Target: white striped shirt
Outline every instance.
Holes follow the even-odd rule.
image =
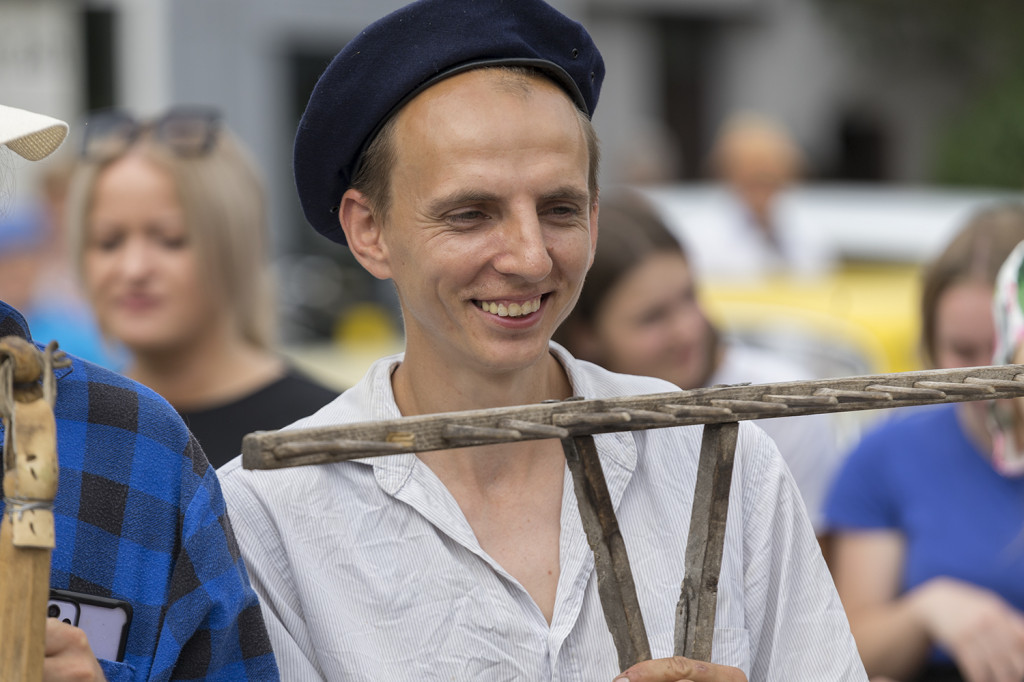
[[[262,607],[283,680],[345,680],[368,679],[609,682],[618,673],[617,657],[599,602],[593,557],[581,525],[569,473],[565,473],[561,516],[560,573],[551,625],[522,586],[482,550],[456,501],[430,469],[412,454],[268,471],[243,471],[237,458],[219,471],[233,526]],[[846,618],[791,477],[772,443],[759,428],[744,422],[739,434],[719,590],[712,660],[742,668],[752,682],[772,680],[826,682],[866,679]],[[654,657],[671,656],[676,602],[679,594],[702,428],[682,427],[595,436],[628,555]],[[401,417],[391,390],[390,375],[402,355],[380,359],[357,385],[294,428]],[[552,343],[578,395],[591,398],[677,390],[660,380],[614,374],[572,358]]]

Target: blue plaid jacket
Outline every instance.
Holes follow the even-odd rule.
[[[100,661],[109,682],[125,680],[278,680],[278,674],[258,602],[237,549],[215,471],[175,411],[156,393],[117,374],[73,357],[72,367],[58,370],[56,416],[60,476],[55,504],[56,546],[52,556],[51,587],[128,600],[134,610],[123,663]],[[0,300],[0,338],[11,335],[30,338],[23,316]]]

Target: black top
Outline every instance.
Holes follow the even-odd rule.
[[[313,413],[336,397],[339,393],[316,382],[293,368],[289,368],[284,376],[246,396],[227,404],[189,412],[179,411],[180,415],[198,440],[212,465],[218,468],[240,454],[243,436],[254,431],[279,429]]]

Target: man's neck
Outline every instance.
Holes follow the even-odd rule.
[[[407,352],[405,361],[392,374],[392,384],[396,402],[403,416],[408,416],[532,404],[551,399],[563,399],[571,396],[572,388],[564,368],[553,355],[548,354],[537,364],[514,373],[489,374],[473,371],[468,368],[445,366],[420,361],[415,353],[411,358]],[[450,486],[458,479],[463,485],[472,485],[473,481],[525,480],[530,478],[532,471],[536,471],[534,459],[550,457],[549,448],[537,448],[534,441],[481,448],[464,448],[434,453],[424,453],[419,457]]]
[[[451,363],[432,362],[411,351],[407,351],[404,362],[392,374],[392,384],[396,402],[403,416],[409,416],[447,412],[531,404],[550,399],[563,399],[571,396],[572,388],[565,370],[553,355],[547,354],[539,361],[528,367],[512,372],[489,372]]]

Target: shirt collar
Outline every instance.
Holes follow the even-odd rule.
[[[0,338],[8,336],[18,336],[31,342],[31,337],[28,325],[25,319],[20,312],[0,299]]]
[[[602,393],[596,386],[592,366],[575,359],[563,346],[551,341],[550,350],[566,371],[575,396],[587,399],[612,397]],[[628,432],[613,432],[598,437],[599,442],[603,441],[608,444],[614,443],[615,446],[604,449],[600,452],[600,457],[608,477],[608,463],[620,467],[627,481],[637,464],[637,448],[632,434]]]
[[[616,432],[599,436],[597,441],[606,445],[598,450],[613,499],[616,506],[624,489],[636,467],[638,455],[635,441],[631,434],[626,432]],[[371,392],[369,418],[377,420],[398,418],[402,416],[395,400],[390,379],[392,373],[404,357],[403,353],[378,360],[371,368],[364,380]],[[372,465],[377,482],[385,492],[393,496],[408,480],[418,460],[413,453],[355,460]],[[597,395],[596,388],[586,366],[578,361],[565,348],[554,342],[550,342],[550,351],[565,369],[575,395],[585,398],[606,397]]]
[[[0,338],[11,336],[20,337],[36,345],[37,348],[41,348],[40,344],[36,344],[32,339],[27,321],[19,311],[0,299]],[[57,368],[53,371],[58,381],[73,371],[73,365],[61,368]]]

